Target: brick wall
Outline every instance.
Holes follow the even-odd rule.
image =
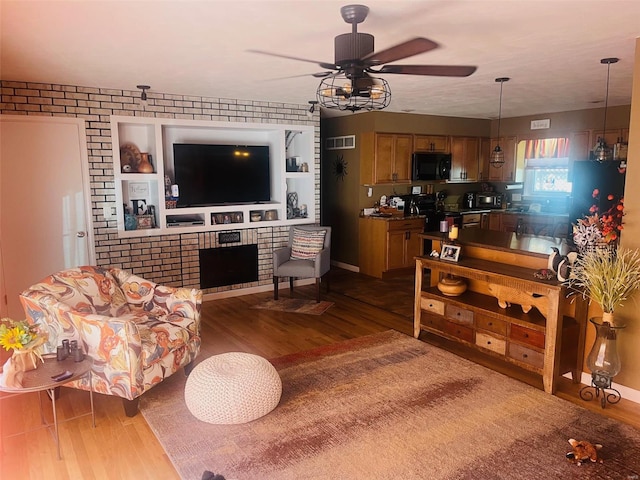
[[[319,115],[317,111],[312,118],[307,117],[308,105],[304,105],[202,97],[153,92],[148,92],[148,105],[143,108],[139,103],[140,91],[119,90],[77,86],[0,80],[0,113],[20,115],[45,115],[83,118],[86,123],[86,129],[91,195],[91,207],[97,264],[117,266],[131,271],[150,280],[167,285],[198,287],[200,276],[198,254],[199,248],[214,248],[220,246],[217,242],[217,232],[189,233],[125,239],[118,238],[115,220],[107,221],[103,215],[104,207],[115,206],[115,198],[110,119],[111,115],[153,117],[200,120],[257,123],[315,125],[315,200],[316,218],[320,219]],[[262,227],[242,230],[240,242],[223,246],[257,244],[259,257],[259,281],[252,283],[204,290],[209,293],[266,285],[272,282],[272,250],[287,243],[289,227]]]

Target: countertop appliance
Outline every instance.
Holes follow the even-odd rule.
[[[477,192],[475,206],[477,208],[502,209],[503,197],[502,193],[493,192]]]
[[[476,192],[468,192],[463,195],[463,205],[462,205],[464,209],[471,209],[476,208]]]
[[[412,178],[414,181],[421,180],[449,180],[451,167],[451,154],[422,152],[415,152],[412,157]]]

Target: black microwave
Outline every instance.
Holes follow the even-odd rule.
[[[451,167],[451,154],[439,153],[418,152],[413,154],[412,159],[412,180],[449,180]]]

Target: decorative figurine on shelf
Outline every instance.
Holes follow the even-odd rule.
[[[151,155],[148,153],[141,153],[140,156],[141,156],[141,160],[139,164],[138,163],[137,172],[140,173],[153,173],[154,169],[151,163]]]

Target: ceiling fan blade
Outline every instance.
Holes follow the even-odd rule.
[[[319,72],[308,74],[295,75],[291,76],[280,77],[265,79],[265,81],[273,81],[284,80],[288,79],[306,77],[325,78],[331,75],[335,75],[335,72],[329,71],[322,71],[324,72]]]
[[[438,48],[438,44],[428,39],[421,37],[417,37],[379,52],[374,52],[365,56],[361,60],[370,65],[380,65],[395,61],[432,50]]]
[[[465,77],[471,75],[476,71],[477,67],[473,66],[434,65],[433,65],[385,65],[375,72],[380,73],[418,75],[438,76]]]
[[[288,59],[307,62],[316,64],[323,68],[333,70],[337,70],[338,68],[334,63],[323,62],[307,59],[291,56],[274,53],[260,50],[249,49],[248,52],[256,53],[273,56]]]

